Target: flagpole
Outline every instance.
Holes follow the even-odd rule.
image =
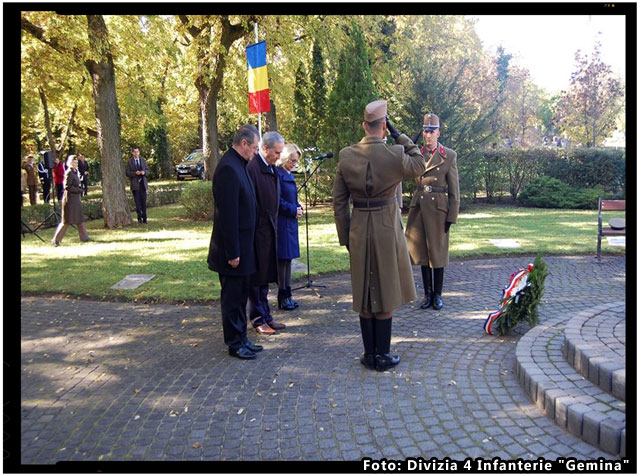
[[[258,127],[260,139],[262,138],[261,127],[261,112],[259,112],[258,115]],[[258,43],[258,23],[256,22],[254,22],[255,42]]]

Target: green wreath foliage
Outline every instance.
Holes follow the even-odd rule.
[[[544,289],[544,283],[548,273],[547,265],[542,258],[541,254],[538,254],[533,264],[533,269],[528,275],[528,281],[526,287],[513,298],[508,301],[502,308],[502,313],[496,320],[493,325],[497,327],[499,335],[503,335],[507,333],[512,329],[520,322],[528,322],[532,328],[539,323],[539,318],[537,307],[543,295]]]

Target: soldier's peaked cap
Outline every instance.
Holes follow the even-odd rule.
[[[426,131],[432,131],[440,128],[440,124],[438,116],[434,114],[428,113],[430,114],[425,114],[424,119],[424,124],[423,129]]]
[[[385,118],[387,114],[387,100],[376,100],[366,105],[364,113],[364,120],[368,122],[373,122],[377,120]]]

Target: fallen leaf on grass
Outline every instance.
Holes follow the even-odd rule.
[[[240,408],[237,413],[239,415],[243,413],[244,409],[245,408]]]
[[[139,389],[134,389],[134,393],[136,394],[140,393],[141,390]]]
[[[193,443],[192,447],[195,449],[197,449],[201,447],[200,443],[198,442],[194,442],[196,443]]]
[[[448,385],[450,385],[457,386],[457,382],[454,380],[450,380],[448,383]]]

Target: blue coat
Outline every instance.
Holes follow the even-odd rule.
[[[281,167],[276,167],[280,184],[280,195],[278,221],[278,241],[277,245],[278,253],[278,258],[282,260],[288,260],[300,257],[298,234],[298,221],[296,217],[297,208],[301,206],[297,199],[297,191],[294,176]]]

